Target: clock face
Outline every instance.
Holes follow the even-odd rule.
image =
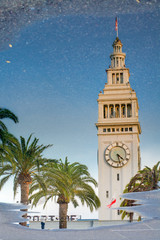
[[[122,167],[128,162],[130,157],[130,153],[128,148],[125,144],[121,143],[116,143],[118,142],[114,143],[110,145],[106,148],[104,153],[105,155],[105,159],[109,165],[113,166],[111,167],[117,167],[115,168]]]

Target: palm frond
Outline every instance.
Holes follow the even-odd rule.
[[[8,130],[5,124],[1,121],[0,122],[0,126],[1,130],[7,132]]]
[[[78,197],[82,204],[86,204],[90,209],[92,211],[100,206],[100,201],[96,194],[91,185],[97,186],[96,180],[91,177],[86,166],[77,162],[70,163],[66,157],[64,163],[61,159],[57,161],[52,162],[48,161],[43,165],[41,166],[40,171],[44,173],[42,174],[45,185],[47,191],[42,191],[38,189],[38,185],[33,181],[31,185],[30,191],[31,199],[35,199],[34,200],[33,204],[37,204],[40,198],[46,197],[45,206],[49,200],[47,199],[58,198],[58,203],[65,202],[67,203],[72,202],[76,208],[78,204],[76,197]],[[38,193],[36,191],[38,190]]]
[[[16,176],[14,178],[13,190],[14,194],[14,199],[17,193],[17,190],[19,185],[18,181],[18,177],[16,173]]]
[[[3,177],[0,181],[0,191],[2,188],[8,180],[12,175],[13,174],[8,174],[7,176]]]
[[[34,194],[29,197],[29,201],[32,201],[32,207],[34,206],[38,206],[37,205],[39,201],[42,197],[45,197],[44,192],[45,191],[40,191]]]
[[[16,123],[18,122],[18,117],[12,112],[8,109],[4,108],[0,108],[0,119],[8,118],[12,120]]]

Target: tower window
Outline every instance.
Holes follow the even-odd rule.
[[[120,83],[123,84],[123,73],[120,73]]]
[[[120,215],[120,210],[117,210],[117,215]]]
[[[121,180],[120,179],[120,177],[118,173],[117,175],[117,181]]]
[[[112,105],[109,106],[110,114],[110,118],[113,118],[114,116],[114,106]]]
[[[117,59],[117,68],[119,64],[118,58]]]
[[[103,132],[106,132],[106,128],[103,128]]]
[[[131,117],[132,116],[131,111],[131,104],[127,104],[127,117]]]
[[[123,119],[126,115],[126,109],[125,104],[122,104],[121,109],[121,115]]]
[[[130,126],[129,131],[132,131],[132,127],[131,128]]]
[[[115,132],[115,128],[112,128],[112,132]]]
[[[107,132],[111,132],[111,129],[109,128],[108,127]]]
[[[107,118],[108,116],[108,105],[104,105],[104,118]]]
[[[117,73],[116,76],[116,83],[119,83],[119,73]]]
[[[115,84],[115,74],[113,72],[112,77],[112,84]]]
[[[125,128],[125,131],[128,131],[128,128]]]
[[[119,104],[116,104],[115,107],[115,117],[118,118],[119,118]]]
[[[109,191],[106,191],[106,198],[110,197],[109,196]]]
[[[124,130],[122,127],[121,129],[122,133]]]

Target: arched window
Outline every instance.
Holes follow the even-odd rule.
[[[108,118],[108,105],[104,105],[104,118]]]
[[[121,116],[122,118],[126,117],[126,109],[125,104],[122,104],[121,107]]]
[[[115,106],[111,105],[110,104],[109,109],[110,118],[113,118],[114,116],[114,107]]]
[[[127,117],[131,117],[132,115],[132,111],[131,104],[127,104]]]
[[[120,117],[119,106],[119,104],[116,104],[115,107],[115,117],[118,118]]]
[[[117,57],[116,62],[117,68],[119,65],[119,59]]]
[[[113,72],[112,77],[112,84],[115,84],[115,74]]]
[[[116,83],[119,84],[119,73],[116,73]]]
[[[120,73],[120,83],[123,84],[123,73]]]

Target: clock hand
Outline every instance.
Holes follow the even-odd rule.
[[[117,154],[118,156],[119,157],[124,160],[124,159],[121,155]]]
[[[118,158],[119,164],[120,162],[120,155],[118,154],[116,154]]]
[[[124,160],[124,158],[118,154],[117,153],[118,160],[119,158],[119,162],[120,164],[120,159]]]

